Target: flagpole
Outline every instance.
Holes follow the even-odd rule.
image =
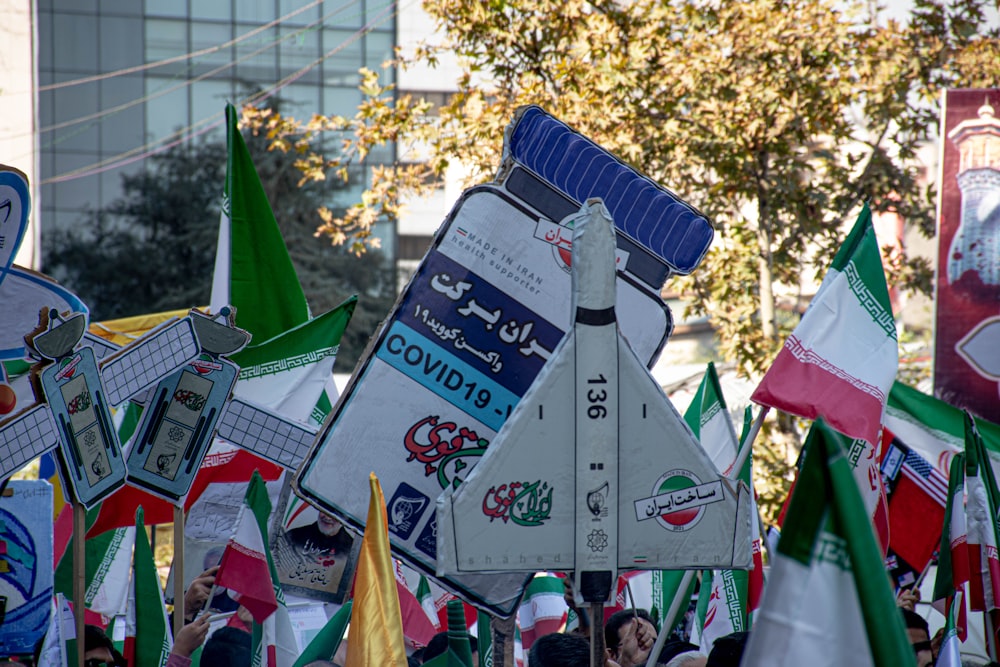
[[[73,589],[74,611],[77,651],[77,667],[84,667],[85,647],[85,604],[86,578],[85,555],[86,510],[80,502],[73,502],[73,533],[74,537],[73,554]]]
[[[750,453],[754,442],[771,407],[764,405],[761,409],[751,426],[746,438],[732,466],[731,470],[734,475],[738,476]]]
[[[663,618],[665,623],[675,617],[678,612],[691,584],[693,578],[695,574],[695,570],[686,570],[683,575],[680,583],[669,608]],[[653,647],[650,652],[646,663],[646,667],[655,667],[659,655],[666,641],[669,632],[669,628],[661,627]]]
[[[493,667],[514,667],[514,639],[516,628],[516,612],[506,620],[490,614],[491,639]]]
[[[174,575],[174,597],[173,634],[175,638],[185,624],[184,592],[184,525],[185,517],[183,507],[174,504],[173,509],[173,543],[174,553],[173,557]]]
[[[996,632],[990,610],[982,611],[984,619],[987,638],[987,645],[989,656],[992,662],[997,660]]]

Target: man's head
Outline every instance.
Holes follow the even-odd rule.
[[[115,665],[117,660],[117,653],[111,640],[100,627],[93,625],[85,625],[84,644],[85,649],[84,660],[85,667],[111,667]]]
[[[582,665],[588,665],[590,660],[590,646],[587,640],[577,635],[557,633],[540,636],[530,647],[528,664],[532,667],[578,667]]]
[[[706,662],[706,667],[738,667],[745,649],[749,634],[748,632],[735,632],[716,639]]]
[[[252,658],[251,635],[247,632],[231,626],[221,628],[213,633],[206,642],[202,650],[201,664],[213,667],[249,667]]]
[[[645,664],[657,636],[657,631],[648,612],[643,609],[627,609],[613,613],[605,625],[605,642],[610,658],[623,667],[630,667],[634,665]]]
[[[918,667],[926,667],[933,664],[934,660],[929,633],[929,627],[927,621],[917,613],[905,608],[899,608],[904,618],[908,637],[916,655]]]
[[[324,535],[331,536],[339,532],[342,528],[342,524],[335,518],[325,513],[320,512],[317,521],[317,525],[320,532]]]

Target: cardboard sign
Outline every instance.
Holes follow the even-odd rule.
[[[361,530],[368,510],[368,473],[374,470],[387,494],[390,538],[396,554],[426,574],[435,574],[436,536],[434,501],[444,488],[460,483],[474,466],[570,326],[570,226],[580,207],[579,197],[618,197],[613,213],[617,229],[617,313],[621,329],[644,364],[653,365],[672,327],[672,319],[658,292],[667,275],[692,271],[709,247],[713,231],[706,220],[662,188],[534,106],[522,111],[506,135],[505,160],[496,183],[467,190],[448,216],[429,251],[374,341],[295,479],[297,492]],[[442,584],[472,602],[504,617],[514,612],[524,575],[463,575],[439,578]],[[622,199],[619,189],[635,188],[634,199]]]
[[[185,320],[195,328],[200,353],[197,357],[159,380],[144,411],[128,455],[128,480],[157,495],[176,503],[188,493],[204,457],[212,443],[218,421],[230,398],[239,373],[239,366],[222,356],[242,348],[249,341],[250,335],[242,329],[235,328],[229,310],[224,309],[220,322],[193,309]],[[164,330],[164,335],[174,332],[172,328]]]
[[[53,487],[45,480],[14,480],[9,483],[6,490],[0,497],[0,656],[32,655],[36,646],[44,636],[50,621],[53,586],[53,525],[51,520],[53,509]]]
[[[0,284],[2,284],[6,275],[11,267],[27,228],[28,218],[31,208],[27,177],[17,169],[4,165],[0,165]]]

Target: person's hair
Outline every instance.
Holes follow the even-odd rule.
[[[214,632],[204,644],[201,657],[201,664],[213,667],[249,667],[252,658],[251,637],[248,632],[229,626],[225,626]]]
[[[674,658],[683,654],[693,652],[699,651],[699,646],[686,641],[671,639],[665,642],[657,658],[657,664],[671,663]]]
[[[86,624],[84,634],[84,651],[86,652],[102,648],[106,648],[110,651],[114,652],[114,645],[103,629],[96,625]]]
[[[664,664],[664,667],[683,667],[688,663],[705,657],[706,656],[698,651],[688,651],[677,655]]]
[[[621,628],[626,625],[636,616],[648,622],[655,627],[653,620],[649,613],[644,609],[639,608],[635,609],[626,609],[620,610],[612,614],[608,619],[604,627],[605,641],[606,647],[614,651],[617,651],[621,643],[619,632]]]
[[[922,630],[929,635],[929,626],[926,620],[917,613],[905,608],[899,608],[903,616],[905,623],[906,629],[917,629]]]
[[[542,636],[532,643],[529,652],[528,667],[579,667],[589,665],[590,657],[590,643],[579,635],[559,633],[553,633]]]
[[[434,635],[422,652],[420,659],[424,663],[446,652],[448,647],[448,631],[441,631]],[[477,652],[477,642],[474,636],[467,634],[467,637],[470,643],[470,651],[473,653]]]
[[[706,667],[738,667],[743,655],[749,634],[748,632],[735,632],[716,639],[706,661]]]

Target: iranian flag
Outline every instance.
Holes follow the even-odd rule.
[[[709,653],[716,639],[734,632],[742,632],[750,629],[753,612],[758,608],[763,585],[763,570],[759,524],[752,477],[752,455],[748,455],[737,477],[751,488],[751,548],[753,570],[724,570],[704,571],[696,613],[696,622],[693,634],[703,651]],[[753,445],[748,440],[752,419],[751,409],[747,407],[744,414],[743,430],[739,441],[741,447]],[[726,411],[726,420],[732,423]]]
[[[232,357],[242,369],[234,394],[304,423],[321,423],[331,408],[331,397],[336,398],[336,389],[332,380],[332,370],[342,334],[356,306],[356,297],[321,316],[311,320],[308,304],[275,218],[237,123],[237,113],[233,105],[226,105],[228,160],[210,309],[217,313],[225,304],[236,307],[236,325],[252,333],[252,345]]]
[[[720,381],[713,362],[709,362],[705,374],[697,391],[684,415],[684,419],[720,472],[728,476],[737,457],[739,444],[724,398]]]
[[[562,578],[546,572],[538,572],[528,583],[518,611],[517,618],[521,632],[523,649],[528,651],[535,640],[543,635],[561,631],[566,623],[568,610],[564,596],[565,588]]]
[[[418,586],[415,595],[417,599],[432,625],[436,631],[440,630],[442,626],[438,608],[428,580],[424,575],[420,575]]]
[[[125,617],[126,621],[123,655],[129,664],[145,667],[164,667],[173,643],[167,620],[163,595],[150,544],[144,525],[143,512],[141,506],[135,513],[135,545],[133,558],[132,577]]]
[[[960,453],[952,459],[949,481],[949,488],[939,553],[937,574],[933,596],[935,608],[946,615],[954,598],[963,594],[969,578],[969,557],[967,541],[968,535],[964,503],[965,487],[965,455]],[[963,642],[967,636],[967,626],[964,602],[959,609],[959,617],[958,632]]]
[[[267,544],[267,521],[271,508],[265,483],[259,473],[254,472],[249,483],[243,505],[240,509],[234,530],[223,554],[215,582],[216,587],[226,588],[239,594],[238,600],[251,614],[255,622],[259,625],[279,607],[271,577],[270,553]]]
[[[408,647],[421,647],[426,646],[437,631],[427,615],[423,605],[414,592],[409,589],[400,561],[395,561],[396,582],[404,637]]]
[[[961,643],[960,636],[960,629],[956,626],[959,616],[963,611],[965,607],[961,592],[955,595],[946,615],[946,622],[944,635],[935,664],[936,667],[962,667],[962,663],[960,647]]]
[[[969,596],[970,608],[974,611],[992,611],[1000,608],[1000,563],[997,552],[998,543],[996,525],[998,492],[991,467],[982,465],[986,458],[985,449],[971,416],[966,413],[966,480],[967,500],[966,513],[970,584]]]
[[[741,665],[745,667],[784,667],[850,665],[857,667],[891,665],[895,667],[915,666],[915,658],[885,572],[880,551],[846,459],[842,437],[820,420],[806,439],[798,484],[792,497],[761,604]]]
[[[944,474],[948,474],[951,458],[965,449],[965,418],[961,410],[939,399],[896,381],[890,391],[885,418],[885,427]],[[1000,425],[976,417],[975,423],[991,462],[994,472],[1000,470]]]
[[[824,418],[837,432],[871,443],[878,443],[885,404],[898,368],[897,335],[881,259],[869,209],[866,203],[848,238],[835,256],[831,267],[809,307],[752,395],[752,401],[809,419]]]
[[[106,617],[112,617],[124,612],[129,591],[129,573],[131,569],[133,545],[135,541],[136,531],[134,525],[115,529],[85,540],[85,559],[86,573],[85,606],[88,610]],[[73,596],[73,544],[74,536],[63,553],[55,572],[54,590],[68,596]],[[88,513],[88,523],[95,521],[99,510],[95,508]],[[114,502],[106,502],[101,505],[112,505]]]

